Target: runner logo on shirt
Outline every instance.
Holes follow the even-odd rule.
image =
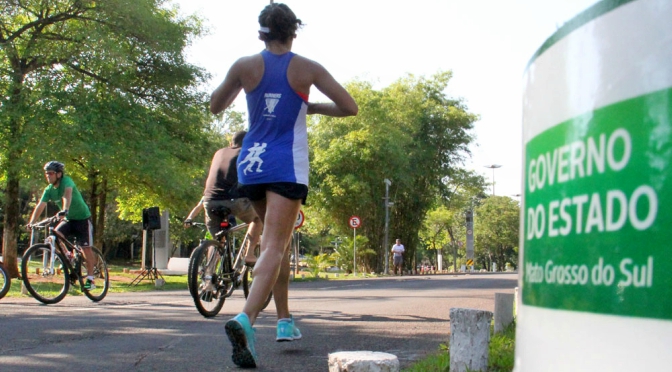
[[[273,115],[272,115],[282,95],[278,93],[266,93],[264,96],[266,105],[265,109],[268,113],[268,115],[263,115],[266,116],[275,116]]]
[[[248,153],[244,160],[240,162],[239,166],[249,161],[249,163],[243,171],[246,176],[248,172],[253,171],[253,167],[257,164],[256,171],[258,173],[262,172],[261,167],[263,161],[260,156],[265,150],[267,143],[261,143],[255,142],[253,147],[248,149]]]

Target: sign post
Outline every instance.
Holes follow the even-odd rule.
[[[353,230],[353,276],[356,277],[356,229],[361,225],[361,221],[359,217],[355,216],[352,216],[349,220],[349,226],[354,229]]]
[[[467,270],[473,271],[474,249],[473,223],[473,211],[469,209],[466,213],[466,256],[468,260],[467,267],[471,268]]]
[[[302,226],[305,221],[305,217],[303,212],[301,209],[297,215],[297,219],[295,223],[294,239],[293,240],[292,248],[294,255],[294,270],[293,275],[298,275],[299,271],[299,236],[298,229]]]

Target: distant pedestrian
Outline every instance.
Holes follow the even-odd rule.
[[[403,254],[405,250],[404,245],[400,243],[400,239],[396,239],[396,243],[392,247],[391,251],[393,255],[394,275],[397,275],[397,268],[399,269],[400,275],[403,275]]]

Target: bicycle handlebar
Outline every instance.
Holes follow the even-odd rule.
[[[33,224],[28,225],[28,227],[32,230],[41,229],[46,227],[52,225],[61,220],[61,216],[56,215],[54,216],[53,216]]]

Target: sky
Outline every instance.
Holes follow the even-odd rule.
[[[533,54],[558,28],[597,1],[586,0],[416,0],[408,3],[377,0],[285,0],[287,4],[305,25],[298,33],[291,51],[321,63],[341,84],[357,79],[370,82],[377,88],[383,88],[408,74],[429,77],[440,71],[452,71],[453,75],[446,91],[446,96],[462,99],[470,112],[480,116],[473,129],[475,141],[470,147],[471,155],[463,166],[484,176],[487,182],[493,182],[493,169],[485,167],[494,164],[502,166],[494,170],[495,194],[515,198],[522,193],[522,116],[523,74]],[[240,57],[260,52],[265,46],[257,37],[259,12],[271,1],[267,0],[170,0],[178,7],[181,15],[198,15],[208,30],[208,34],[194,41],[187,51],[188,61],[205,69],[213,77],[205,89],[211,91],[222,81],[230,66]],[[244,93],[235,102],[235,110],[245,111]],[[315,88],[311,93],[310,101],[325,100]]]

